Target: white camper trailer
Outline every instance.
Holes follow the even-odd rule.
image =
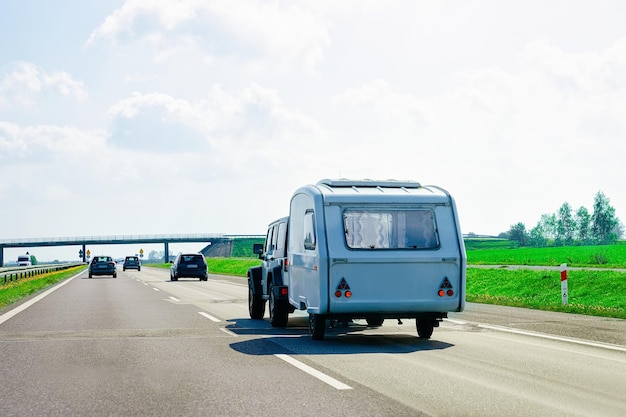
[[[275,257],[275,244],[255,249],[263,260],[263,265],[249,271],[251,317],[255,306],[256,318],[262,318],[265,300],[270,300],[270,316],[273,325],[286,325],[288,314],[296,309],[305,310],[309,315],[309,328],[313,339],[323,339],[327,320],[365,319],[370,326],[382,325],[384,319],[415,318],[419,338],[428,338],[449,311],[462,311],[465,303],[466,255],[454,200],[445,190],[434,186],[423,186],[414,181],[323,180],[314,185],[301,186],[292,196],[288,218],[279,219],[270,226],[286,222],[284,258]],[[268,239],[274,238],[268,231]]]

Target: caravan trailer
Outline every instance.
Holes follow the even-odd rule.
[[[262,318],[266,301],[270,301],[270,320],[274,326],[286,326],[290,312],[304,310],[309,314],[309,329],[313,339],[323,339],[328,320],[365,319],[370,326],[380,326],[385,319],[415,319],[419,338],[429,338],[449,311],[459,312],[465,308],[466,255],[454,199],[444,189],[434,186],[424,186],[415,181],[321,180],[317,184],[304,186],[295,191],[291,199],[289,216],[271,223],[265,245],[256,245],[255,250],[263,261],[261,266],[249,269],[249,305],[251,318]],[[284,222],[283,233],[278,230]]]

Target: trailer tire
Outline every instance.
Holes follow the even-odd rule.
[[[252,319],[263,319],[265,312],[265,302],[260,295],[254,293],[250,281],[249,282],[248,304],[249,310],[249,314]]]
[[[273,283],[270,283],[269,290],[269,304],[270,322],[273,327],[279,327],[283,328],[287,326],[288,318],[288,311],[285,305],[285,301],[278,301],[275,299],[274,288]]]
[[[418,337],[422,339],[429,339],[432,335],[435,326],[433,320],[427,319],[416,319],[416,325]]]
[[[325,324],[326,320],[324,316],[319,314],[309,314],[309,331],[313,340],[321,340],[324,338],[325,330]]]

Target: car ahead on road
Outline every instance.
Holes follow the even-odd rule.
[[[170,277],[172,281],[176,281],[180,278],[198,278],[202,281],[208,281],[208,275],[207,264],[204,256],[200,253],[182,253],[177,255],[170,268]]]
[[[112,275],[115,279],[117,276],[116,269],[116,265],[114,261],[111,256],[95,256],[92,260],[89,266],[89,278],[91,278],[95,275]]]
[[[141,269],[141,264],[140,259],[136,256],[126,256],[123,263],[123,271],[126,271],[126,269],[137,269],[139,272]]]

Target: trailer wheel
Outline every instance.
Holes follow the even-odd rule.
[[[315,314],[309,314],[309,331],[311,335],[313,340],[321,340],[324,338],[325,328],[325,318],[323,315]]]
[[[418,337],[422,339],[429,339],[432,335],[434,328],[434,324],[432,320],[426,319],[416,319],[416,325],[417,329]]]
[[[273,283],[270,283],[269,290],[269,304],[270,322],[273,327],[279,327],[283,328],[287,326],[288,318],[288,311],[285,305],[284,301],[277,301],[275,298],[274,288]]]
[[[249,314],[252,319],[263,319],[265,311],[265,302],[260,295],[254,294],[251,286],[251,282],[249,282],[248,304],[249,310]]]

